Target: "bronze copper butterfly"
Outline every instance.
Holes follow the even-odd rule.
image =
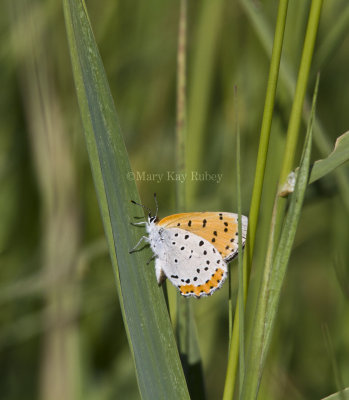
[[[141,222],[133,225],[145,225],[148,236],[143,236],[137,244],[130,252],[134,252],[142,241],[149,243],[154,255],[156,276],[159,286],[167,277],[183,296],[193,296],[198,298],[212,294],[221,287],[227,276],[228,270],[227,264],[238,255],[238,214],[226,212],[195,212],[181,213],[168,216],[159,221],[156,215],[152,216],[150,210],[142,205],[131,201],[145,208],[149,211],[147,222]],[[248,221],[247,216],[241,216],[242,222],[242,244],[245,244]]]

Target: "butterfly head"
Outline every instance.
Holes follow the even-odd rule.
[[[154,216],[152,216],[149,212],[148,217],[148,223],[150,224],[159,222],[158,221],[158,219],[156,215]]]

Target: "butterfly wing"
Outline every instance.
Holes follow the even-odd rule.
[[[193,213],[184,213],[171,215],[162,219],[162,220],[157,224],[166,228],[178,228],[194,234],[204,239],[215,247],[221,255],[224,261],[229,262],[238,254],[238,215],[233,213],[223,212],[195,212]],[[242,216],[242,245],[244,246],[246,238],[247,226],[248,221],[247,217]]]
[[[191,232],[179,228],[172,227],[165,228],[162,234],[163,242],[162,240],[161,248],[157,249],[157,256],[155,264],[157,275],[162,271],[167,277],[179,290],[182,295],[199,297],[203,296],[210,295],[222,285],[227,275],[227,265],[220,254],[212,244],[205,239]]]

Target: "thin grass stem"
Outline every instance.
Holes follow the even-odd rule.
[[[191,396],[203,398],[205,394],[203,375],[201,365],[201,357],[199,349],[193,309],[193,302],[189,299],[182,298],[177,292],[176,302],[171,301],[170,306],[172,315],[177,315],[176,324],[177,341],[184,371],[187,378],[188,388]],[[187,32],[187,0],[181,0],[180,5],[178,37],[177,60],[177,104],[176,127],[176,168],[178,173],[183,174],[186,168],[185,158],[186,150],[187,124],[186,115],[186,106],[187,102],[186,91],[186,68],[187,56],[186,52]],[[177,211],[183,212],[186,208],[185,184],[177,180],[176,191],[176,205]]]
[[[237,198],[238,220],[238,283],[239,289],[238,293],[239,299],[239,382],[240,394],[244,378],[245,364],[245,326],[244,321],[245,317],[244,308],[245,304],[244,300],[245,284],[245,280],[243,267],[242,248],[242,220],[241,215],[242,211],[241,198],[241,171],[240,142],[240,132],[238,116],[238,109],[237,106],[235,107],[236,113],[236,128],[235,126],[236,134],[236,166],[237,188]],[[237,93],[235,89],[236,104],[237,104]]]
[[[317,81],[313,98],[313,104],[311,116],[309,122],[300,165],[286,218],[283,222],[283,226],[279,242],[277,239],[277,229],[279,204],[283,199],[277,194],[275,200],[268,248],[264,271],[259,293],[259,300],[256,307],[252,329],[254,335],[250,339],[246,364],[246,373],[242,391],[242,399],[248,400],[257,398],[260,384],[267,354],[270,344],[281,292],[282,285],[284,280],[289,259],[300,216],[306,188],[308,184],[313,125],[318,85]]]
[[[307,28],[301,61],[298,76],[294,100],[287,132],[285,148],[279,183],[281,187],[284,183],[288,175],[292,169],[298,143],[299,129],[302,118],[302,111],[310,70],[320,17],[323,0],[312,0]]]
[[[243,269],[245,278],[244,283],[244,302],[246,303],[251,261],[253,252],[261,199],[265,170],[269,141],[271,124],[275,100],[276,88],[277,84],[286,19],[287,14],[288,0],[281,0],[279,5],[275,33],[275,37],[271,59],[265,104],[260,138],[260,142],[257,159],[256,171],[249,216],[249,224],[246,244],[245,255],[243,262]],[[238,337],[239,329],[239,299],[236,306],[233,332],[231,340],[226,378],[223,398],[226,400],[233,398],[235,386],[235,378],[238,358],[238,354],[237,350],[239,341]]]

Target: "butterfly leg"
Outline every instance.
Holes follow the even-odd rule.
[[[139,251],[142,249],[137,249],[137,248],[141,243],[143,240],[147,242],[149,241],[148,237],[144,236],[142,236],[138,242],[129,252],[130,254],[137,251]]]
[[[156,256],[154,254],[146,263],[146,265],[149,265],[151,261],[155,259]]]
[[[144,221],[141,222],[135,222],[137,223],[131,222],[130,224],[134,226],[138,226],[145,225],[148,223]]]

